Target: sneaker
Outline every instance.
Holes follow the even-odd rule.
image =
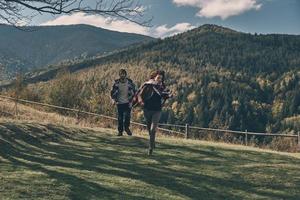
[[[131,133],[130,129],[126,129],[128,130],[125,130],[128,136],[132,136],[132,131]]]
[[[153,149],[148,149],[148,155],[151,156],[153,152]]]

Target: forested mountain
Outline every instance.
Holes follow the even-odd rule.
[[[182,69],[194,72],[209,64],[215,66],[235,70],[257,74],[258,73],[266,73],[273,72],[274,70],[282,72],[299,67],[300,61],[299,52],[300,54],[300,36],[272,34],[268,35],[255,35],[238,32],[225,28],[213,25],[205,25],[200,27],[179,35],[161,40],[142,45],[138,48],[133,47],[132,51],[125,51],[113,57],[114,62],[118,57],[121,61],[140,62],[138,61],[153,63],[166,62],[174,64]]]
[[[131,47],[125,50],[105,57],[87,61],[74,65],[64,66],[64,70],[76,71],[75,68],[87,70],[77,71],[75,75],[66,73],[45,84],[41,83],[33,85],[24,90],[23,96],[37,100],[69,107],[75,107],[100,113],[111,114],[115,112],[114,107],[110,105],[109,92],[113,79],[117,78],[118,69],[122,67],[127,68],[130,76],[139,85],[148,78],[150,71],[156,69],[163,69],[167,71],[167,84],[175,93],[175,97],[169,101],[165,108],[161,118],[162,122],[182,124],[187,123],[203,127],[226,128],[236,130],[279,132],[289,132],[294,133],[300,129],[300,35],[285,35],[273,34],[267,35],[242,33],[215,25],[205,25],[193,30],[161,40],[157,40]],[[135,120],[142,120],[141,112],[138,110],[133,113]]]
[[[15,75],[16,71],[20,70],[24,72],[30,70],[58,63],[64,60],[78,58],[84,58],[102,54],[134,44],[151,40],[152,38],[142,35],[112,31],[87,25],[50,26],[32,27],[27,27],[21,30],[11,26],[5,25],[0,25],[0,62],[2,77],[0,75],[0,78],[4,78],[4,75],[8,76]]]

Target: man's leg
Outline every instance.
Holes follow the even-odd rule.
[[[118,112],[118,136],[121,136],[122,135],[124,126],[123,127],[124,119],[124,109],[122,104],[118,104],[117,106]]]
[[[126,108],[124,112],[125,116],[124,126],[125,130],[128,135],[132,135],[132,133],[129,128],[130,126],[131,112],[131,108],[129,107],[129,103],[128,105],[127,103]]]

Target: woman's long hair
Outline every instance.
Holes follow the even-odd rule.
[[[161,75],[162,77],[162,87],[165,88],[165,82],[164,84],[165,78],[165,71],[161,70],[157,70],[153,72],[152,72],[150,76],[150,79],[154,79],[157,75]]]

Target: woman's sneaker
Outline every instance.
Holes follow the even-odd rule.
[[[123,135],[122,132],[120,132],[116,135],[118,136],[122,136]]]
[[[151,156],[153,152],[153,149],[148,149],[148,155]]]

